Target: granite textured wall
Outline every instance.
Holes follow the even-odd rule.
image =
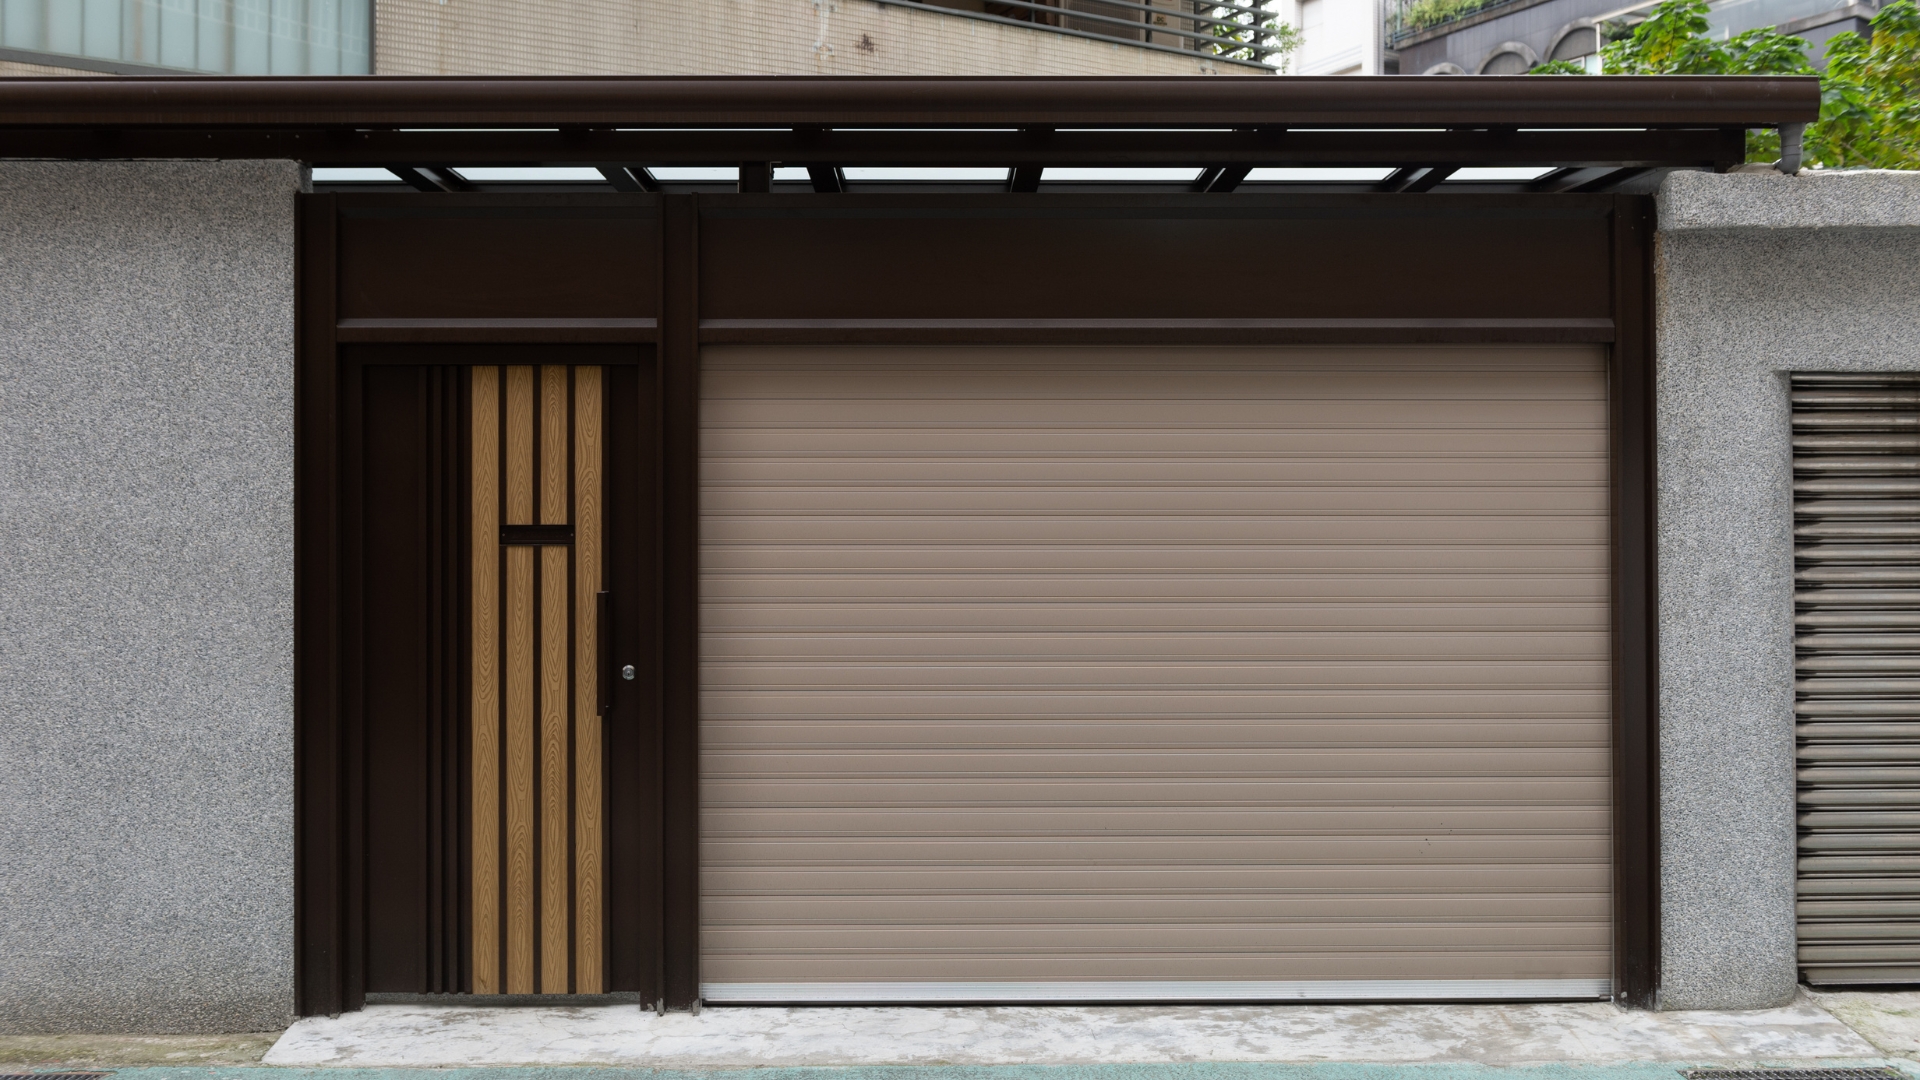
[[[283,1026],[293,1008],[293,519],[294,195],[304,180],[293,162],[0,162],[0,673],[0,1032],[243,1031]]]
[[[1795,370],[1920,370],[1920,173],[1678,174],[1661,186],[1656,294],[1662,869],[1662,1008],[1755,1008],[1786,1003],[1796,987],[1791,446],[1787,375]]]

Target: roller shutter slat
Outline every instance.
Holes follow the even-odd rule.
[[[1908,852],[1920,847],[1920,834],[1910,833],[1834,833],[1810,832],[1800,838],[1799,847],[1802,852]]]
[[[1920,761],[1920,746],[1900,744],[1828,744],[1818,740],[1817,736],[1800,747],[1797,756],[1801,761],[1847,762],[1907,762]]]
[[[1797,861],[1801,874],[1890,875],[1907,875],[1920,874],[1920,855],[1889,854],[1885,855],[1821,855],[1803,856]]]
[[[1843,788],[1830,786],[1804,789],[1801,794],[1801,806],[1806,807],[1861,807],[1865,806],[1884,807],[1920,806],[1920,788]]]
[[[1871,699],[1827,699],[1823,700],[1802,700],[1796,703],[1796,714],[1803,717],[1815,718],[1898,717],[1920,718],[1920,701]]]
[[[1803,828],[1817,832],[1835,830],[1851,832],[1878,830],[1892,831],[1896,830],[1920,832],[1920,812],[1824,811],[1800,814],[1799,823]]]
[[[1806,919],[1873,919],[1877,920],[1910,919],[1920,922],[1920,900],[1800,900],[1796,906],[1799,914]]]
[[[1920,480],[1876,477],[1848,478],[1802,479],[1792,484],[1795,495],[1869,495],[1920,496]]]
[[[1796,452],[1847,452],[1856,453],[1867,452],[1912,453],[1920,450],[1920,434],[1889,434],[1795,435],[1793,441]]]
[[[1816,789],[1823,784],[1911,784],[1920,784],[1920,764],[1907,770],[1896,767],[1848,767],[1844,765],[1818,765],[1799,771],[1799,783]]]
[[[1907,694],[1920,695],[1920,679],[1820,677],[1797,679],[1796,690],[1811,697],[1830,696],[1869,696],[1880,697],[1891,694]]]
[[[1920,724],[1882,723],[1827,723],[1802,723],[1797,726],[1796,733],[1809,740],[1920,740]]]
[[[1798,886],[1798,895],[1802,897],[1847,897],[1846,903],[1881,902],[1875,898],[1898,897],[1920,897],[1920,877],[1860,877],[1830,876],[1826,877],[1802,877]]]
[[[1799,933],[1803,978],[1822,984],[1920,982],[1920,632],[1920,603],[1920,548],[1920,520],[1920,382],[1914,375],[1794,375],[1792,391],[1796,554],[1796,704],[1800,792]]]
[[[1920,536],[1920,520],[1852,521],[1826,521],[1802,517],[1795,527],[1795,537],[1820,540],[1860,540],[1864,541],[1913,539]]]
[[[1810,655],[1801,657],[1800,670],[1804,672],[1837,673],[1864,672],[1894,674],[1920,673],[1920,656],[1906,656],[1856,655],[1851,652],[1834,649],[1832,655]],[[1857,648],[1872,648],[1864,643]]]

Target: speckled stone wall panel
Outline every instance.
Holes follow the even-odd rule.
[[[1662,1009],[1746,1009],[1786,1004],[1796,986],[1791,445],[1787,375],[1794,370],[1920,370],[1920,229],[1888,223],[1887,201],[1920,196],[1920,173],[1863,183],[1831,177],[1676,174],[1663,186],[1656,283],[1662,873]]]
[[[1660,190],[1659,227],[1662,232],[1769,228],[1883,228],[1920,227],[1920,172],[1879,170],[1806,170],[1794,178],[1770,171],[1724,174],[1689,172],[1669,174]]]
[[[302,173],[292,162],[0,162],[0,673],[0,1032],[209,1032],[271,1029],[290,1020],[293,1003],[293,751],[292,732],[294,201]]]

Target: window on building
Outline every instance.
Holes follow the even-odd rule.
[[[1590,74],[1600,74],[1599,39],[1597,29],[1592,26],[1579,26],[1566,31],[1554,44],[1549,60],[1564,60],[1582,64]]]
[[[1324,29],[1325,11],[1326,0],[1299,0],[1299,29],[1311,40],[1312,36]]]
[[[92,62],[84,66],[124,64],[239,75],[310,75],[365,74],[371,72],[371,0],[5,0],[0,3],[0,48],[38,54],[32,61],[60,67],[63,57]]]

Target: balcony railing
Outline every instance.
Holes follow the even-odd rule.
[[[1279,21],[1277,0],[1048,0],[878,0],[883,3],[940,10],[944,14],[1023,26],[1055,33],[1216,60],[1224,63],[1272,69],[1288,50],[1274,31]]]
[[[1416,35],[1453,24],[1489,11],[1527,4],[1533,0],[1388,0],[1385,20],[1385,35],[1389,49],[1396,47]]]

